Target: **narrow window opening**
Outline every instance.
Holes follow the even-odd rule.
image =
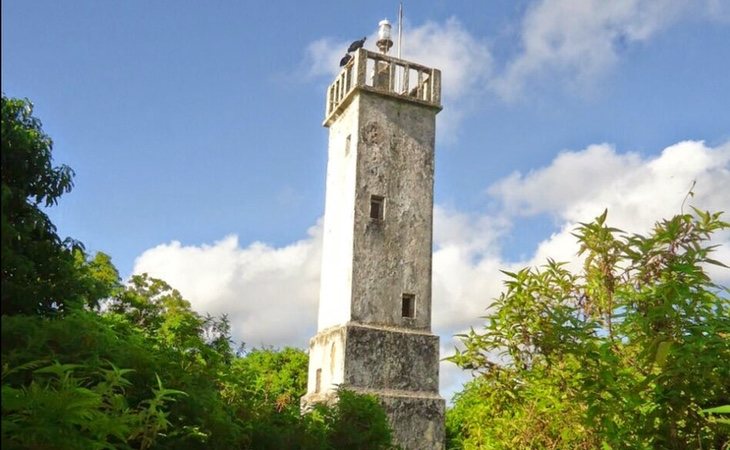
[[[315,393],[319,393],[321,389],[321,379],[322,369],[316,369],[315,384]]]
[[[407,318],[415,318],[415,295],[411,294],[403,294],[402,299],[402,317]]]
[[[349,135],[346,137],[345,148],[345,155],[348,155],[350,151],[351,139],[351,135]]]
[[[385,199],[381,196],[372,195],[370,203],[370,218],[373,220],[379,221],[383,220],[384,214],[384,203]]]

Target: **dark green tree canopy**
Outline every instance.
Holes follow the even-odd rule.
[[[57,234],[56,228],[41,208],[56,205],[61,195],[70,191],[73,186],[74,171],[65,165],[54,167],[52,161],[52,141],[42,130],[40,121],[34,117],[32,105],[28,100],[10,99],[2,95],[2,142],[1,146],[2,194],[2,314],[29,313],[54,313],[64,310],[68,304],[82,302],[82,293],[75,283],[75,267],[73,249],[82,249],[81,244],[70,239],[61,239]]]

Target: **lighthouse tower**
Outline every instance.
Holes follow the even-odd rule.
[[[440,71],[386,55],[390,45],[390,24],[383,20],[380,25],[379,53],[359,48],[328,88],[324,126],[329,128],[329,141],[321,282],[317,334],[310,340],[308,390],[301,402],[304,408],[313,403],[333,400],[338,385],[360,393],[377,395],[388,414],[397,444],[408,450],[441,450],[444,445],[444,401],[438,393],[439,338],[431,332],[431,284],[435,118],[440,109]]]

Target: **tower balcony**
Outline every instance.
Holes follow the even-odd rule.
[[[441,71],[380,53],[359,49],[354,56],[342,69],[327,91],[326,111],[324,124],[327,128],[344,110],[352,99],[356,91],[361,90],[391,97],[441,110]]]

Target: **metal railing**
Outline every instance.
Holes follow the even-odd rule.
[[[345,65],[327,91],[326,116],[326,125],[339,114],[356,88],[393,96],[441,109],[441,74],[439,70],[431,68],[382,54],[360,49],[355,54],[353,58]]]

